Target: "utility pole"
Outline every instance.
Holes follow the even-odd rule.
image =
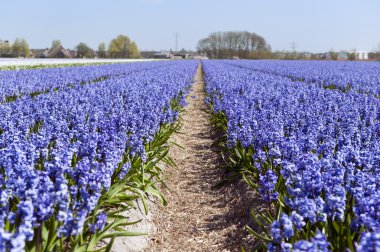
[[[178,32],[175,32],[175,51],[178,52],[178,48],[179,34]]]
[[[295,41],[292,41],[291,44],[292,51],[295,52],[297,47],[297,45]]]
[[[297,45],[295,41],[292,41],[291,44],[291,50],[292,48],[291,56],[294,60],[295,59],[297,58],[297,54],[296,51]]]

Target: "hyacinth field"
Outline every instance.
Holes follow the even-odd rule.
[[[105,65],[8,71],[0,71],[0,185],[0,251],[92,251],[111,248],[114,237],[136,235],[140,233],[130,233],[125,227],[131,223],[122,213],[134,207],[133,201],[141,198],[147,211],[146,201],[147,195],[153,195],[165,203],[165,200],[157,189],[156,184],[160,179],[160,171],[159,162],[172,162],[168,156],[168,138],[178,127],[176,122],[198,64],[196,61],[162,62]],[[108,244],[102,247],[100,242],[108,238]]]
[[[380,251],[380,76],[380,63],[304,61],[227,61],[203,61],[207,94],[209,95],[207,102],[211,109],[213,123],[226,134],[219,142],[223,147],[223,156],[231,169],[240,172],[251,187],[259,193],[261,199],[266,205],[265,210],[251,212],[255,224],[248,227],[249,232],[257,238],[256,250],[281,251]]]
[[[128,226],[135,224],[126,213],[136,208],[136,201],[142,202],[144,214],[148,212],[148,202],[153,198],[165,206],[167,202],[161,189],[165,164],[172,166],[176,165],[169,154],[172,135],[181,131],[181,115],[188,99],[196,99],[190,94],[198,66],[202,67],[209,116],[212,124],[220,133],[215,141],[229,174],[243,179],[256,194],[261,205],[250,209],[251,221],[245,228],[254,240],[254,247],[245,250],[257,251],[380,251],[380,64],[376,62],[211,60],[180,60],[98,65],[74,66],[0,71],[0,251],[110,251],[117,237],[144,235],[129,231]]]

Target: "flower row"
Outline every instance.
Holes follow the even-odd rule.
[[[161,155],[162,143],[156,144],[157,149],[152,150],[151,142],[162,136],[166,126],[173,124],[178,117],[178,106],[184,102],[184,97],[194,75],[197,63],[194,61],[170,62],[123,65],[111,65],[103,66],[112,74],[134,70],[133,74],[117,76],[100,81],[93,85],[78,86],[59,92],[46,93],[31,99],[19,99],[13,102],[0,105],[0,178],[0,250],[9,249],[13,251],[38,250],[43,247],[47,250],[67,250],[79,249],[80,244],[93,244],[87,240],[106,226],[108,211],[124,208],[137,192],[144,196],[144,189],[151,189],[153,183],[146,177],[145,164],[158,159],[157,155]],[[88,79],[87,72],[81,72],[81,66],[77,71],[78,79]],[[135,194],[122,191],[128,187],[132,188]],[[118,214],[114,213],[115,222],[119,224]],[[117,196],[123,200],[115,206]],[[109,207],[102,208],[99,202]]]
[[[353,91],[377,97],[380,98],[380,66],[379,62],[349,62],[327,61],[269,61],[241,61],[235,62],[227,61],[226,63],[260,72],[286,77],[294,81],[300,81],[315,84],[326,89],[337,89],[344,92]]]
[[[127,64],[91,65],[86,66],[32,69],[12,71],[0,71],[0,103],[13,101],[17,98],[25,98],[27,99],[42,93],[53,92],[70,89],[70,88],[89,83],[103,80],[107,78],[113,78],[127,75],[135,73],[137,71],[143,71],[155,68],[159,68],[164,66],[168,66],[174,64],[173,62],[152,62],[148,63],[140,62],[141,63]]]
[[[347,249],[362,251],[375,251],[374,246],[379,250],[380,208],[380,100],[354,92],[343,93],[336,90],[324,89],[298,81],[277,74],[258,71],[236,65],[255,65],[255,62],[213,61],[205,61],[203,64],[205,73],[206,89],[209,96],[208,102],[212,109],[214,121],[226,132],[226,149],[232,167],[241,171],[244,177],[259,193],[263,202],[267,205],[267,213],[257,213],[256,220],[257,227],[249,230],[263,241],[263,246],[270,251],[343,251]],[[283,63],[289,69],[296,68],[302,63],[296,62]],[[271,228],[265,228],[270,224]]]

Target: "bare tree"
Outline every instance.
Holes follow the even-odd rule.
[[[53,40],[52,43],[51,49],[53,50],[57,48],[62,45],[62,44],[60,40],[56,39],[57,40]]]
[[[212,33],[206,38],[202,39],[198,42],[197,49],[199,52],[207,54],[211,58],[230,58],[234,57],[245,58],[250,58],[255,57],[252,55],[257,55],[257,52],[270,52],[271,49],[269,44],[265,40],[264,38],[256,34],[245,31],[242,32],[231,31],[227,32],[216,32]]]
[[[98,47],[98,56],[101,58],[105,58],[106,56],[106,46],[104,42],[101,42]]]

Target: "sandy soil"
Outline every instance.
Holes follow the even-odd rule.
[[[166,171],[166,175],[171,176],[166,183],[167,187],[163,189],[168,201],[168,206],[164,207],[160,206],[153,219],[155,230],[154,234],[150,237],[149,246],[145,251],[240,251],[242,246],[252,245],[253,238],[248,235],[244,228],[249,220],[249,208],[255,205],[255,194],[248,187],[244,181],[237,181],[229,183],[221,187],[215,186],[227,176],[217,147],[212,146],[213,141],[217,138],[217,133],[213,128],[208,119],[209,115],[205,112],[206,106],[204,101],[205,95],[201,67],[198,68],[193,87],[188,97],[188,103],[183,114],[181,133],[174,136],[175,141],[183,148],[174,145],[170,153],[178,166]]]
[[[140,199],[135,204],[137,205],[137,209],[133,209],[123,214],[129,217],[130,222],[139,221],[138,223],[127,227],[127,230],[131,232],[145,233],[149,234],[154,232],[153,216],[159,214],[157,211],[157,204],[151,201],[148,201],[148,215],[145,215],[143,205]],[[149,235],[143,235],[141,236],[134,236],[120,237],[116,238],[112,247],[111,252],[137,252],[142,251],[148,247],[149,243]]]

